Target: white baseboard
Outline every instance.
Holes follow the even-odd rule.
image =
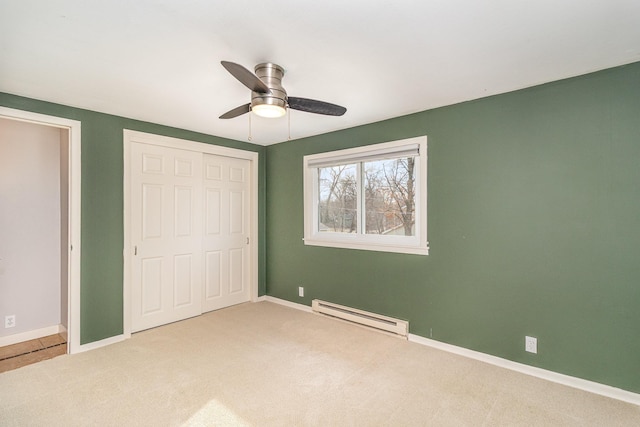
[[[417,335],[409,334],[409,341],[466,357],[514,371],[571,387],[596,394],[631,403],[636,405],[640,405],[640,394],[638,394],[617,388],[587,380],[566,375],[540,368],[527,365],[468,349],[430,339]]]
[[[21,333],[0,337],[0,347],[5,346],[36,339],[59,333],[66,333],[66,328],[61,325],[55,325],[47,327]]]
[[[514,371],[564,385],[592,393],[626,402],[640,406],[640,394],[635,393],[595,382],[562,374],[552,371],[527,365],[468,349],[430,339],[414,334],[409,334],[408,340],[412,342],[452,353]],[[312,312],[311,307],[270,296],[266,296],[259,300],[271,302],[307,312]]]
[[[301,304],[292,302],[278,298],[270,296],[263,296],[263,301],[266,301],[278,304],[292,308],[307,312],[312,313],[312,307]]]

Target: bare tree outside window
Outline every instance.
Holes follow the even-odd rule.
[[[364,163],[363,169],[365,200],[366,234],[372,234],[415,236],[415,158],[409,157],[407,158],[378,160]]]
[[[318,211],[318,216],[319,222],[317,231],[324,232],[356,233],[357,229],[357,168],[356,164],[319,168],[318,170],[319,200]]]
[[[409,157],[397,159],[386,159],[352,164],[318,168],[319,201],[318,210],[318,231],[323,232],[356,233],[359,214],[357,210],[358,186],[358,168],[362,167],[365,220],[366,234],[415,236],[415,158]]]

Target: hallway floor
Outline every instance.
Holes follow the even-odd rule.
[[[8,371],[45,360],[53,358],[67,353],[66,339],[61,334],[56,334],[7,346],[0,347],[0,373]]]

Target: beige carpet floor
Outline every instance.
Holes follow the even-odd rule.
[[[76,355],[67,355],[0,374],[0,426],[8,426],[414,426],[640,426],[640,407],[531,377],[330,319],[267,302],[244,304],[136,334],[130,340]]]

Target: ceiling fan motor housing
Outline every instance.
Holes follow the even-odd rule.
[[[271,92],[272,93],[261,93],[253,91],[252,92],[251,106],[252,108],[258,105],[275,105],[283,108],[287,108],[287,94],[281,83],[285,72],[283,68],[276,64],[270,63],[262,63],[255,66],[255,75],[268,86]]]

